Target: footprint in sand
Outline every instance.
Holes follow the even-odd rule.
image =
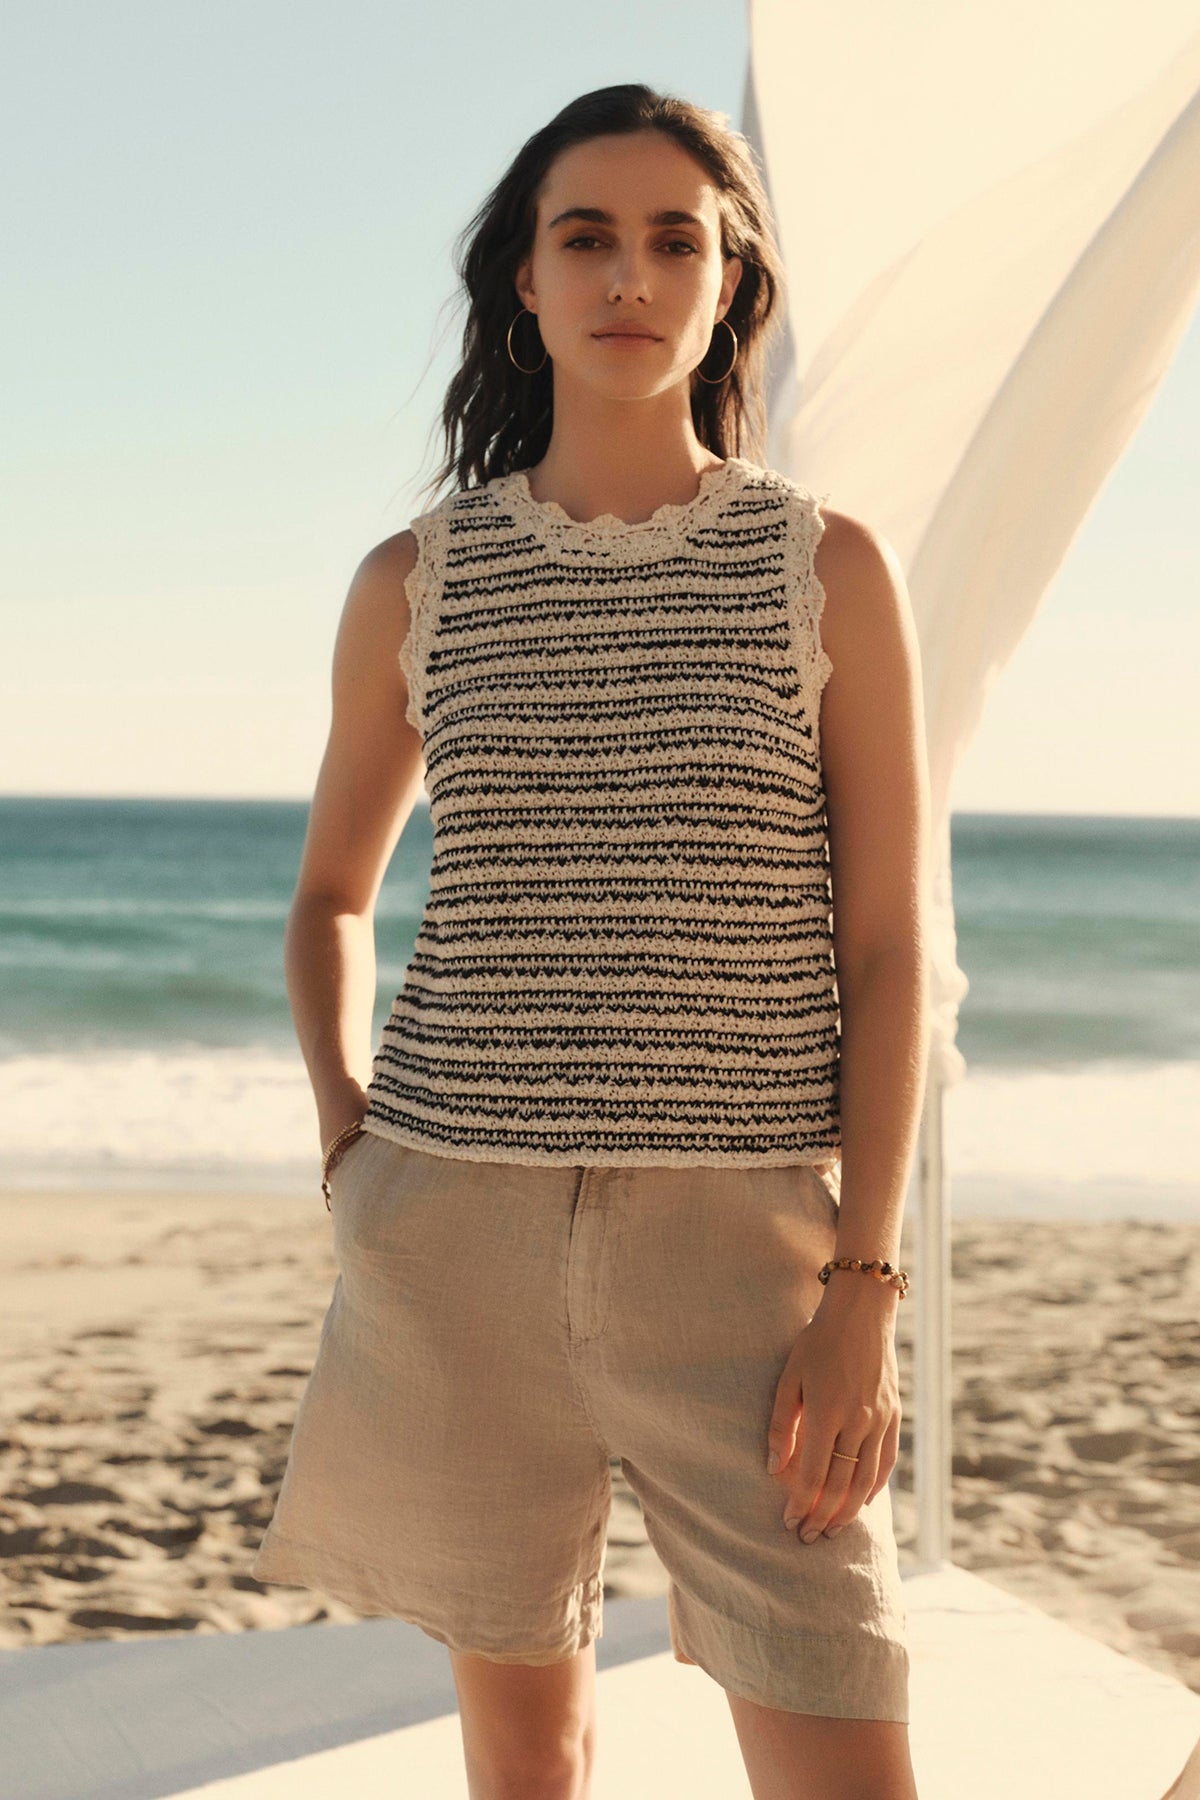
[[[162,1549],[175,1549],[184,1547],[197,1541],[204,1534],[205,1526],[203,1519],[192,1519],[188,1523],[175,1526],[152,1526],[140,1524],[132,1520],[114,1520],[105,1522],[113,1529]]]
[[[957,1475],[1007,1483],[1018,1477],[1032,1475],[1038,1467],[1037,1460],[1017,1453],[998,1450],[961,1450],[954,1453],[952,1460],[952,1472]]]
[[[1068,1442],[1073,1452],[1082,1459],[1095,1462],[1116,1463],[1148,1447],[1151,1442],[1150,1433],[1141,1429],[1132,1428],[1113,1431],[1094,1431],[1068,1436]]]
[[[85,1504],[98,1502],[121,1503],[123,1497],[110,1487],[79,1481],[61,1481],[47,1487],[28,1487],[14,1496],[25,1502],[39,1506]]]
[[[190,1615],[155,1616],[95,1609],[78,1609],[67,1615],[71,1623],[94,1629],[124,1629],[139,1632],[194,1629],[204,1622],[198,1617]]]

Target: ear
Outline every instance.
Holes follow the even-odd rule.
[[[739,257],[732,256],[725,263],[721,291],[722,317],[729,307],[740,283],[744,265]]]
[[[535,297],[531,286],[532,257],[526,256],[518,264],[514,273],[514,287],[523,305],[528,306],[530,299]]]

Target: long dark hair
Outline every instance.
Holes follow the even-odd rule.
[[[442,411],[445,458],[423,492],[433,496],[445,483],[461,489],[537,462],[547,449],[552,429],[552,364],[547,357],[537,373],[521,373],[507,355],[507,332],[520,307],[513,285],[517,267],[533,248],[538,196],[552,162],[566,148],[605,135],[655,129],[672,138],[702,164],[715,186],[723,256],[740,256],[744,271],[726,316],[738,339],[738,356],[729,377],[715,386],[692,373],[692,416],[698,439],[716,454],[763,461],[767,420],[762,390],[766,351],[782,321],[778,311],[785,289],[783,262],[775,237],[770,205],[749,141],[721,114],[636,83],[607,86],[577,97],[527,140],[456,241],[454,263],[468,302],[461,363],[447,389]],[[513,331],[516,358],[531,368],[538,358],[533,321]],[[727,332],[715,332],[713,367],[702,371],[713,376],[727,366],[733,348]]]

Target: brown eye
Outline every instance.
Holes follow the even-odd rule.
[[[663,247],[670,250],[683,249],[694,255],[699,253],[698,248],[688,240],[668,240]],[[563,248],[571,248],[581,245],[597,243],[601,241],[592,236],[588,235],[581,235],[565,241]]]

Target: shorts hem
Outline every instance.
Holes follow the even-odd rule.
[[[910,1657],[904,1641],[859,1631],[824,1634],[764,1630],[741,1623],[683,1592],[672,1580],[668,1589],[668,1609],[674,1660],[699,1667],[730,1693],[769,1708],[819,1716],[909,1723]]]
[[[416,1627],[451,1650],[482,1656],[494,1661],[540,1666],[567,1660],[603,1634],[603,1578],[597,1570],[564,1592],[558,1603],[559,1616],[566,1615],[567,1627],[537,1643],[538,1630],[522,1631],[523,1647],[514,1647],[515,1631],[476,1624],[455,1625],[446,1619],[445,1597],[463,1598],[477,1610],[477,1597],[442,1588],[437,1599],[417,1591],[409,1583],[402,1591],[393,1578],[379,1568],[272,1530],[261,1546],[251,1566],[252,1577],[266,1584],[304,1587],[325,1593],[367,1616],[397,1618]]]

